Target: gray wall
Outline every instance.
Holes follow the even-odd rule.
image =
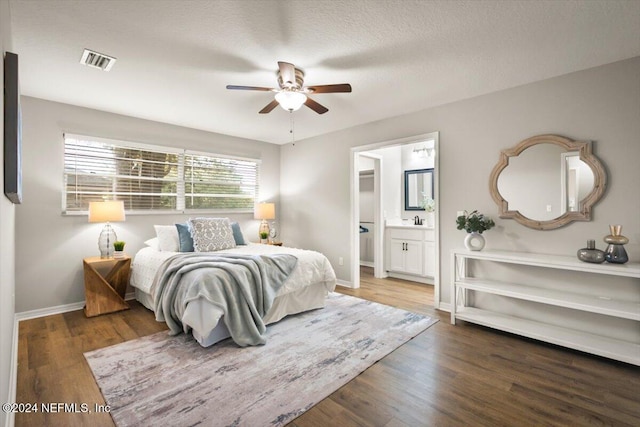
[[[86,216],[61,216],[63,173],[63,132],[184,148],[215,153],[262,159],[261,172],[261,199],[276,202],[276,212],[279,213],[279,147],[275,145],[200,131],[27,97],[23,97],[23,154],[24,202],[16,208],[16,311],[21,312],[84,301],[82,258],[99,255],[97,242],[103,224],[89,224]],[[187,219],[189,215],[128,215],[125,222],[112,224],[120,240],[127,241],[125,252],[133,254],[142,247],[145,240],[155,236],[153,224],[171,224]],[[257,241],[259,223],[251,214],[227,215],[239,221],[248,240]]]
[[[15,276],[14,258],[15,254],[15,206],[2,194],[0,198],[0,399],[1,403],[9,402],[11,363],[13,336]],[[7,0],[0,0],[0,39],[4,59],[4,52],[12,50],[11,39],[11,29],[9,5]],[[4,426],[8,415],[3,412],[0,416],[0,426]],[[4,103],[0,101],[0,117],[4,117]],[[0,120],[0,135],[4,135],[4,120]],[[0,187],[4,190],[4,172],[0,176]],[[0,149],[0,164],[4,164],[4,151]],[[0,82],[4,79],[3,68],[0,65]]]
[[[281,153],[281,200],[283,207],[283,230],[288,244],[302,244],[325,253],[335,267],[339,279],[350,282],[350,148],[358,146],[436,131],[440,132],[439,170],[440,174],[441,270],[441,301],[449,302],[450,266],[450,251],[461,246],[465,234],[455,228],[456,211],[477,209],[495,219],[498,227],[486,232],[487,248],[572,255],[590,238],[595,238],[603,249],[602,237],[608,234],[608,224],[623,224],[623,234],[630,239],[627,249],[632,260],[640,260],[640,169],[637,165],[640,154],[640,57],[631,59],[418,112],[368,124],[283,146]],[[573,139],[594,141],[594,151],[608,169],[609,186],[603,198],[595,207],[592,221],[571,224],[561,229],[546,231],[528,229],[511,220],[497,218],[497,207],[490,196],[488,188],[489,174],[497,161],[500,150],[511,147],[528,137],[546,133],[560,134]],[[337,257],[345,257],[344,266],[338,266]]]

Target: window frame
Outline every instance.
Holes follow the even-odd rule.
[[[162,215],[195,214],[250,213],[254,212],[253,206],[245,208],[185,208],[187,180],[185,174],[186,163],[185,158],[189,156],[202,156],[214,159],[232,160],[255,163],[256,181],[253,201],[254,206],[260,199],[260,185],[261,159],[222,154],[211,152],[144,143],[125,140],[98,137],[66,132],[63,135],[63,147],[62,158],[63,166],[61,200],[61,210],[63,216],[80,216],[88,214],[88,210],[67,210],[67,172],[65,164],[66,158],[66,138],[77,139],[113,145],[122,148],[152,151],[178,155],[182,176],[178,176],[176,187],[177,196],[175,209],[125,209],[127,215]]]

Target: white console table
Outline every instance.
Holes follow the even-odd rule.
[[[535,286],[535,279],[528,283],[510,283],[482,278],[468,277],[467,260],[489,261],[598,274],[610,276],[622,276],[640,279],[640,269],[640,263],[614,264],[592,264],[581,262],[576,257],[486,250],[481,251],[453,250],[451,264],[453,269],[451,289],[452,302],[451,307],[451,324],[459,319],[516,334],[633,364],[640,365],[640,344],[526,319],[475,307],[467,306],[467,290],[481,292],[605,315],[632,320],[640,322],[640,303],[593,296],[559,290],[543,289]],[[640,280],[638,280],[638,290],[640,293]]]

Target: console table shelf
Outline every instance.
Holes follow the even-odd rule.
[[[508,283],[485,279],[465,278],[457,281],[457,285],[461,288],[510,297],[552,305],[601,314],[640,321],[640,303],[623,301],[612,299],[605,296],[593,296],[536,287],[532,286]]]
[[[534,285],[535,277],[528,283],[511,283],[484,278],[467,277],[467,260],[489,261],[613,276],[640,278],[640,263],[629,263],[621,265],[584,263],[572,257],[509,252],[505,251],[477,251],[457,250],[452,252],[453,279],[451,289],[452,300],[451,323],[455,324],[456,319],[468,321],[512,333],[630,363],[640,366],[640,344],[558,326],[483,309],[466,306],[466,294],[468,290],[513,298],[636,321],[640,321],[640,302],[614,299],[606,295],[606,287],[603,279],[603,295],[596,296],[539,287]]]
[[[456,318],[511,333],[590,353],[640,366],[640,345],[629,342],[552,325],[471,307],[465,307],[456,314]]]

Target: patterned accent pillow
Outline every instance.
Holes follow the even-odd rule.
[[[188,220],[194,244],[194,248],[196,252],[210,252],[232,248],[236,246],[231,225],[228,218],[197,218]]]

